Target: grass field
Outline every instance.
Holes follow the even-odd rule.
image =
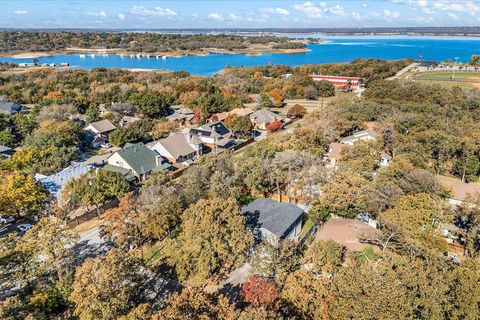
[[[432,73],[423,73],[415,76],[416,78],[445,79],[451,79],[453,74],[453,72],[436,72]],[[478,80],[480,83],[480,72],[455,72],[455,79],[465,79]]]
[[[413,75],[414,80],[422,83],[437,84],[441,86],[446,88],[459,87],[464,89],[475,88],[480,88],[480,72],[463,72],[455,72],[455,76],[454,80],[451,80],[453,72],[434,72],[417,74]]]

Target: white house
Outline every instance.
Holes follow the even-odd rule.
[[[353,134],[353,135],[345,137],[340,141],[341,143],[351,145],[359,141],[368,141],[375,140],[376,138],[376,133],[371,130],[366,130],[358,131]]]
[[[87,141],[92,144],[93,147],[98,147],[102,144],[106,142],[110,133],[116,129],[115,125],[114,125],[108,120],[100,120],[102,121],[91,122],[88,126],[84,128],[87,137]]]

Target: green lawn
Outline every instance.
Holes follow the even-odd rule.
[[[440,72],[424,73],[416,75],[414,76],[417,78],[424,78],[445,79],[451,79],[453,72],[449,71],[450,72]],[[456,70],[455,74],[455,78],[457,79],[480,78],[480,72],[457,72]]]
[[[302,228],[299,238],[302,239],[314,226],[315,225],[313,221],[309,219],[305,222],[305,223],[303,227]]]

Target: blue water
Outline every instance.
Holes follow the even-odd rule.
[[[416,59],[421,55],[426,60],[443,61],[449,59],[454,60],[456,56],[460,62],[468,62],[472,54],[480,54],[480,39],[448,37],[441,38],[413,37],[392,37],[388,38],[372,37],[327,37],[328,42],[308,45],[309,52],[294,54],[266,54],[259,56],[251,56],[243,54],[211,54],[207,56],[186,56],[175,58],[169,58],[165,60],[153,58],[133,58],[110,54],[108,57],[97,54],[94,58],[89,56],[82,58],[77,54],[58,55],[39,58],[39,63],[54,63],[58,66],[64,61],[72,66],[87,69],[99,67],[114,68],[131,68],[150,69],[185,70],[192,74],[205,75],[210,75],[223,69],[228,63],[232,66],[253,66],[271,64],[280,64],[293,66],[297,65],[333,62],[346,62],[359,58],[399,59],[406,58]],[[6,57],[0,57],[0,62],[21,63],[25,62],[30,63],[33,59],[17,59]]]

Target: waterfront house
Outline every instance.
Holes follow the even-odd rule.
[[[106,160],[109,165],[106,169],[114,172],[116,168],[112,168],[111,166],[127,169],[129,174],[135,176],[140,181],[145,180],[152,172],[172,169],[172,165],[167,162],[156,151],[148,149],[143,143],[126,143],[121,149],[114,153]],[[121,170],[126,176],[126,171],[124,170],[116,169],[120,172]]]
[[[246,216],[248,226],[254,230],[257,236],[273,245],[277,245],[283,240],[298,241],[302,226],[304,213],[302,209],[294,204],[288,203],[277,202],[271,199],[263,198],[259,198],[246,205],[241,209],[241,213]]]

